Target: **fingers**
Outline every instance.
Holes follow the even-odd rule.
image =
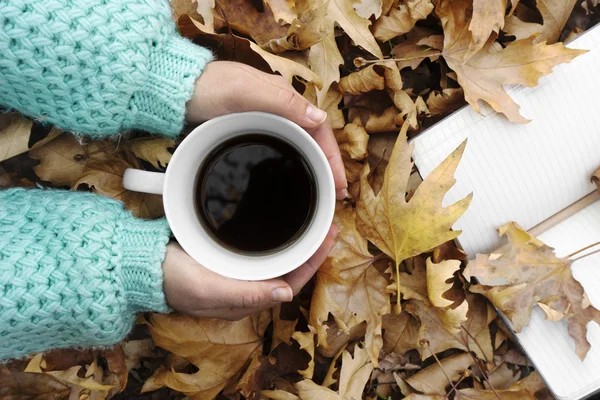
[[[325,260],[335,244],[337,235],[339,231],[339,227],[334,224],[332,224],[324,242],[313,256],[304,264],[295,270],[287,274],[284,279],[289,284],[293,291],[294,295],[296,295],[312,277]]]
[[[339,200],[346,198],[348,194],[347,189],[347,183],[344,166],[341,156],[339,147],[335,138],[332,129],[327,121],[316,128],[306,130],[313,136],[313,137],[322,149],[328,161],[333,174],[336,191],[336,198]]]
[[[296,123],[305,129],[312,135],[323,150],[330,164],[334,177],[337,199],[343,199],[347,194],[347,185],[344,168],[339,149],[331,128],[326,121],[327,114],[314,106],[298,93],[286,79],[280,76],[268,74],[243,64],[223,61],[216,61],[209,64],[196,83],[193,97],[187,104],[187,119],[191,122],[198,122],[219,116],[235,112],[260,111],[279,115]]]
[[[265,281],[242,281],[226,278],[222,278],[225,281],[221,287],[225,290],[219,290],[214,296],[213,308],[227,308],[250,309],[248,310],[266,308],[274,305],[278,303],[291,301],[293,297],[293,292],[287,281],[276,279]]]

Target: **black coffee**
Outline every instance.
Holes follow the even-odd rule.
[[[293,243],[304,231],[311,221],[316,203],[316,184],[313,171],[299,151],[285,141],[263,134],[247,134],[226,141],[211,153],[201,167],[196,180],[195,195],[195,202],[198,215],[203,224],[218,242],[234,251],[245,253],[261,253],[279,250]]]

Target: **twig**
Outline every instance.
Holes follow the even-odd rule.
[[[497,398],[498,400],[502,400],[502,399],[495,389],[490,381],[488,376],[487,375],[479,365],[476,358],[473,355],[469,350],[468,339],[469,338],[473,339],[474,342],[479,346],[481,351],[483,352],[483,349],[479,345],[475,339],[465,327],[461,324],[461,328],[466,332],[468,336],[467,341],[467,346],[466,344],[467,350],[468,352],[474,361],[475,366],[477,367],[479,371],[482,375],[484,379],[488,384],[490,388],[493,392]]]
[[[469,339],[470,337],[477,346],[485,357],[485,355],[482,346],[479,344],[475,337],[473,337],[471,333],[465,328],[463,324],[460,324],[461,327],[465,332],[468,336],[466,343],[467,350],[469,350],[468,341],[468,337]]]
[[[453,383],[451,390],[446,394],[444,398],[448,400],[448,396],[453,392],[457,390],[457,386],[465,379],[466,379],[467,375],[463,375],[454,385]],[[457,393],[458,395],[458,392]],[[460,398],[460,395],[459,396]]]
[[[600,249],[598,249],[594,251],[583,255],[578,257],[571,260],[573,262],[589,256],[594,254],[600,252]]]
[[[430,352],[436,361],[438,365],[439,365],[442,372],[448,381],[451,386],[453,383],[449,376],[448,376],[443,368],[443,366],[438,358],[434,352],[430,349],[429,342],[426,340],[422,340],[421,339],[420,344],[425,346]]]
[[[566,258],[570,258],[575,255],[600,244],[600,241],[594,243],[580,249],[568,255]]]

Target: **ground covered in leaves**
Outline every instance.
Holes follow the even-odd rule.
[[[484,102],[516,124],[526,122],[502,85],[511,84],[535,86],[540,77],[582,53],[555,42],[569,40],[598,22],[597,0],[312,0],[172,0],[175,17],[182,35],[212,49],[219,58],[238,61],[287,78],[310,101],[326,110],[342,152],[349,184],[350,198],[337,206],[335,221],[342,228],[336,246],[314,279],[292,302],[239,321],[199,320],[177,315],[141,315],[129,339],[111,349],[88,351],[60,350],[0,366],[0,399],[157,399],[190,397],[194,399],[432,399],[548,399],[552,397],[491,305],[499,307],[518,330],[527,324],[532,307],[539,305],[553,319],[567,319],[580,357],[586,355],[585,324],[599,315],[571,275],[570,261],[556,258],[551,249],[511,224],[499,230],[511,243],[504,253],[480,256],[466,267],[466,255],[456,247],[451,226],[469,206],[470,196],[447,208],[440,207],[443,196],[454,183],[453,172],[461,159],[462,145],[423,182],[413,168],[407,139],[468,102],[476,111]],[[179,141],[151,137],[141,132],[125,132],[114,140],[88,141],[16,114],[0,114],[0,187],[47,187],[90,191],[121,200],[137,217],[154,218],[163,216],[161,197],[125,191],[121,183],[123,171],[129,167],[163,171]],[[511,274],[507,266],[534,260],[548,264],[543,275]],[[509,283],[499,288],[472,284],[471,277],[504,277]]]

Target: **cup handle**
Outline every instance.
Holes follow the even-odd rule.
[[[165,173],[145,171],[137,169],[127,168],[124,173],[123,178],[123,187],[128,190],[132,191],[162,195],[163,193],[163,186],[165,177]]]

